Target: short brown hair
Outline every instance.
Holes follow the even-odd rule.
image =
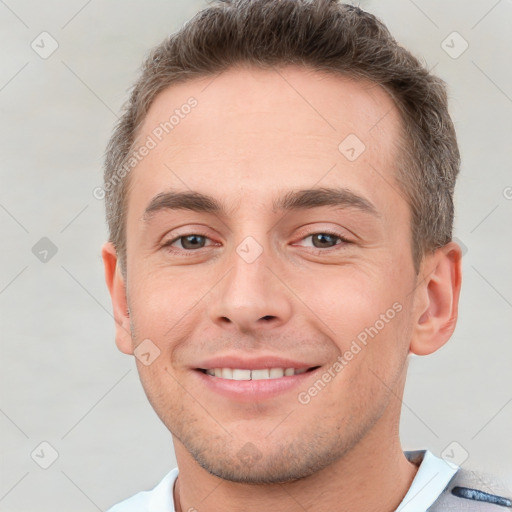
[[[241,64],[251,65],[265,69],[294,64],[314,70],[369,80],[383,87],[393,99],[403,120],[402,133],[403,144],[396,174],[400,189],[410,205],[412,218],[411,235],[412,255],[417,272],[424,254],[448,243],[452,236],[454,187],[460,164],[460,159],[454,127],[448,112],[445,82],[432,74],[410,53],[398,44],[381,21],[359,8],[332,0],[232,0],[215,2],[198,13],[178,31],[152,50],[143,65],[141,75],[135,84],[106,150],[104,181],[105,200],[110,240],[115,245],[124,273],[126,253],[126,212],[129,175],[122,170],[134,146],[138,132],[155,97],[170,85],[216,74]]]

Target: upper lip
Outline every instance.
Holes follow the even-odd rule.
[[[265,356],[252,357],[232,355],[225,355],[223,356],[218,356],[202,361],[193,368],[200,369],[231,368],[236,369],[248,369],[285,368],[292,368],[296,369],[309,368],[320,366],[319,364],[294,360],[271,355]]]

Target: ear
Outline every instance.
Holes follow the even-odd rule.
[[[415,293],[414,322],[410,348],[410,353],[418,355],[426,355],[434,352],[444,345],[452,335],[455,328],[458,314],[458,304],[461,285],[461,266],[462,252],[460,247],[453,241],[424,257],[418,279],[418,284]]]
[[[133,354],[133,345],[131,336],[130,323],[126,294],[126,285],[119,264],[115,247],[111,242],[106,242],[102,248],[102,257],[104,265],[105,277],[106,283],[109,290],[112,302],[116,329],[115,339],[118,349],[125,354]]]

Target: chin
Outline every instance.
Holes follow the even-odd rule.
[[[325,445],[325,438],[320,446],[317,440],[312,439],[308,443],[299,441],[286,445],[281,444],[274,446],[265,446],[265,451],[261,451],[256,444],[249,442],[245,443],[238,451],[226,453],[222,456],[211,447],[207,450],[201,449],[195,451],[193,447],[187,446],[189,452],[199,465],[211,474],[228,481],[239,483],[258,485],[280,484],[300,480],[320,471],[330,465],[343,455],[339,441],[333,439]]]

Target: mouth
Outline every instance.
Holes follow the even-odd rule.
[[[197,370],[208,376],[225,380],[245,381],[268,380],[279,379],[299,375],[313,371],[319,368],[320,366],[311,367],[293,368],[294,367],[282,368],[277,367],[271,368],[245,369],[239,368],[231,368],[227,367],[219,368],[197,368]]]
[[[252,404],[256,402],[261,403],[268,400],[279,399],[288,402],[293,399],[291,393],[306,389],[310,380],[320,371],[321,366],[308,366],[296,365],[296,367],[287,365],[281,367],[273,365],[267,366],[261,363],[251,365],[246,363],[245,367],[218,366],[206,368],[195,368],[193,372],[198,378],[199,385],[203,387],[205,393],[213,393],[213,396],[222,397],[223,400],[229,400],[224,404],[243,404]],[[256,368],[250,368],[246,366],[257,366]]]
[[[194,365],[190,367],[197,383],[209,397],[215,400],[220,396],[224,401],[224,406],[230,403],[249,403],[260,402],[275,399],[281,402],[291,400],[292,393],[307,387],[310,383],[321,370],[322,366],[318,359],[295,359],[281,355],[262,352],[258,353],[251,353],[231,352],[217,355],[209,359],[196,361]]]

